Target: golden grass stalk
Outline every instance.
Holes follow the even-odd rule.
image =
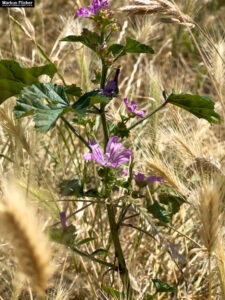
[[[225,254],[223,242],[223,238],[221,235],[221,239],[219,235],[218,241],[216,245],[216,262],[218,271],[218,275],[220,283],[221,290],[223,298],[224,300],[225,298]]]
[[[199,217],[201,224],[201,234],[202,240],[208,252],[212,253],[214,249],[218,239],[218,235],[221,228],[222,210],[222,202],[224,195],[224,190],[221,183],[217,180],[210,180],[212,181],[207,181],[201,185],[196,195],[197,205],[196,205],[198,212]]]
[[[126,12],[129,14],[133,14],[131,15],[138,14],[143,15],[150,14],[158,16],[162,22],[178,23],[179,24],[191,27],[195,27],[194,22],[188,15],[184,14],[179,10],[177,8],[174,4],[169,1],[165,0],[134,0],[134,5],[122,6],[124,7],[119,8],[120,13],[121,12]]]
[[[23,126],[22,127],[21,123],[16,123],[13,116],[13,113],[9,105],[5,104],[4,107],[0,108],[0,124],[3,130],[11,137],[16,141],[21,144],[23,148],[27,151],[29,155],[32,155],[32,151],[30,145],[27,140]]]
[[[147,149],[146,154],[146,167],[150,169],[151,170],[153,174],[158,175],[164,179],[167,184],[168,184],[176,190],[182,195],[187,195],[188,191],[187,187],[183,184],[175,170],[175,166],[170,164],[166,159],[162,157],[162,158],[158,155],[152,152],[151,150]]]
[[[218,165],[216,165],[216,163],[211,160],[207,159],[203,157],[197,157],[193,160],[195,161],[187,167],[187,176],[191,176],[195,173],[197,173],[201,175],[206,174],[214,175],[215,174],[222,174],[221,170],[220,170]]]
[[[216,247],[218,244],[218,239],[222,226],[223,213],[222,210],[222,203],[224,199],[224,180],[221,180],[222,177],[215,177],[215,180],[207,180],[201,185],[196,193],[193,193],[196,203],[193,203],[197,209],[198,214],[201,225],[200,232],[203,243],[207,250],[208,254],[208,262],[209,298],[207,299],[212,299],[212,283],[213,279],[212,277],[213,273],[212,272],[211,261],[213,251],[216,251]]]
[[[43,294],[52,273],[50,249],[46,238],[42,232],[41,227],[32,208],[27,205],[25,199],[14,185],[10,185],[4,184],[4,191],[0,208],[0,231],[4,238],[12,244],[22,272],[26,275],[31,285],[38,293]]]
[[[224,38],[220,36],[216,39],[211,37],[206,34],[204,37],[203,42],[204,42],[203,53],[205,56],[206,61],[208,65],[208,67],[215,81],[219,94],[220,98],[223,99],[225,95],[225,87],[224,89],[225,81],[225,58],[224,60],[225,52],[225,42]]]

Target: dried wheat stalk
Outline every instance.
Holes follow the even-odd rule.
[[[194,27],[195,26],[194,22],[191,18],[191,17],[187,15],[182,13],[173,3],[166,0],[134,0],[134,5],[123,6],[117,10],[121,12],[126,12],[129,14],[137,14],[141,15],[152,14],[158,16],[162,22],[179,23],[177,24],[185,25],[190,27]]]
[[[5,185],[4,190],[4,195],[0,204],[0,232],[2,236],[12,244],[22,272],[26,275],[34,289],[41,294],[43,294],[46,287],[47,287],[47,283],[52,273],[50,247],[47,242],[47,240],[41,230],[40,224],[38,224],[37,218],[32,208],[28,206],[24,198],[16,188],[12,185],[9,186]]]

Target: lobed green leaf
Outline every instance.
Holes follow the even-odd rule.
[[[210,97],[205,97],[197,95],[185,94],[176,94],[172,93],[167,99],[167,102],[177,106],[186,110],[193,114],[199,118],[202,118],[206,120],[211,123],[219,123],[221,120],[219,114],[214,111],[214,107],[215,103],[212,101]]]
[[[57,71],[57,70],[54,64],[48,64],[43,66],[28,68],[24,67],[17,62],[13,60],[0,60],[0,91],[1,89],[0,98],[0,104],[4,102],[8,98],[14,96],[19,95],[22,89],[25,87],[39,82],[38,77],[44,74],[49,76],[52,78]]]
[[[64,87],[56,85],[50,83],[44,84],[34,84],[30,86],[23,89],[14,109],[14,113],[16,118],[20,118],[24,117],[28,115],[33,115],[33,119],[35,123],[35,128],[41,132],[45,132],[49,130],[55,126],[57,120],[66,110],[69,106],[69,102],[66,95]]]

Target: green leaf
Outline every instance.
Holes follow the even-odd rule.
[[[108,252],[106,249],[100,248],[98,249],[97,249],[93,252],[90,254],[93,256],[107,254]]]
[[[209,98],[211,97],[205,97],[197,95],[185,94],[176,94],[172,93],[167,99],[167,102],[182,108],[188,111],[193,114],[199,118],[202,118],[206,120],[211,123],[219,123],[221,119],[219,115],[214,110],[214,102]]]
[[[68,42],[80,42],[89,48],[95,51],[97,50],[97,46],[101,44],[101,40],[99,35],[95,32],[93,32],[85,28],[83,31],[82,35],[71,35],[66,37],[62,39],[61,40],[61,41]]]
[[[111,298],[119,300],[123,300],[125,299],[122,293],[110,287],[104,286],[103,285],[102,290],[108,294],[106,295],[113,297]]]
[[[88,92],[82,95],[72,106],[72,108],[76,110],[79,114],[84,115],[86,113],[87,109],[91,104],[92,106],[92,101],[91,99],[96,96],[98,97],[99,95],[100,90],[95,90]]]
[[[126,44],[125,46],[120,44],[113,44],[109,47],[108,52],[109,54],[111,51],[116,58],[116,60],[121,57],[127,54],[128,53],[148,53],[153,54],[154,52],[154,50],[149,46],[141,43],[131,38],[127,37],[126,40]]]
[[[76,86],[75,84],[71,84],[71,85],[65,87],[65,90],[66,94],[74,96],[79,97],[81,96],[82,90],[81,88]]]
[[[126,42],[125,49],[124,49],[126,53],[146,53],[153,54],[154,52],[154,50],[149,46],[141,43],[131,38],[127,37],[126,40]]]
[[[22,66],[17,62],[13,60],[0,60],[0,91],[1,89],[0,98],[0,104],[8,98],[19,94],[23,88],[29,85],[40,82],[38,80],[38,76],[45,74],[52,78],[57,71],[57,70],[54,64],[50,64],[38,67],[26,68]]]
[[[57,71],[57,69],[55,65],[53,64],[47,64],[47,65],[35,67],[30,68],[26,69],[29,72],[35,77],[38,77],[44,74],[49,76],[51,79]]]
[[[99,197],[99,194],[98,190],[94,189],[90,189],[86,191],[83,195],[87,197],[95,197],[93,198],[98,197]]]
[[[113,44],[109,47],[108,52],[108,53],[112,52],[114,56],[118,56],[116,55],[120,54],[119,57],[120,57],[126,54],[125,50],[124,52],[125,47],[124,45],[118,44]]]
[[[60,190],[60,195],[65,196],[78,196],[83,195],[83,185],[81,181],[82,180],[77,179],[74,179],[70,180],[63,180],[58,186]]]
[[[72,225],[67,226],[63,228],[50,228],[49,233],[52,240],[58,243],[63,244],[67,246],[73,246],[75,238],[76,238],[76,230],[75,226],[71,224]]]
[[[176,214],[179,211],[180,207],[184,202],[185,204],[185,200],[181,197],[174,195],[163,193],[159,195],[158,195],[160,203],[161,203],[167,206],[171,216],[172,215]]]
[[[35,84],[25,88],[22,90],[21,95],[17,100],[17,103],[14,109],[14,113],[16,118],[20,118],[24,117],[28,115],[33,115],[33,119],[35,123],[35,127],[39,132],[45,132],[53,128],[57,120],[69,106],[68,100],[66,96],[64,87],[56,85],[49,83],[45,84]]]
[[[152,279],[152,281],[158,293],[159,292],[175,292],[178,290],[170,284],[169,284],[166,282],[162,281],[158,279]]]
[[[101,94],[98,94],[98,95],[90,97],[90,103],[91,105],[100,103],[107,104],[110,102],[111,98],[108,97]]]
[[[169,223],[171,220],[171,216],[170,212],[167,211],[164,206],[160,205],[158,201],[154,201],[154,203],[153,204],[148,206],[147,208],[148,210],[155,218],[164,223]]]

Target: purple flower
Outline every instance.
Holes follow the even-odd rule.
[[[61,211],[60,214],[60,218],[62,227],[65,228],[67,226],[67,222],[66,213],[65,211]]]
[[[138,108],[138,106],[135,101],[131,101],[129,104],[127,97],[126,99],[125,97],[124,102],[126,106],[126,108],[129,114],[131,114],[135,116],[137,116],[141,118],[143,118],[146,111],[147,110],[137,110]]]
[[[79,8],[76,12],[76,16],[81,17],[88,18],[92,15],[96,15],[100,10],[109,5],[108,1],[96,0],[92,0],[91,6],[90,4],[87,8]]]
[[[116,71],[114,78],[114,79],[108,82],[103,90],[103,95],[110,97],[113,97],[117,95],[118,93],[118,79],[120,71],[120,68],[117,68]]]
[[[102,150],[99,145],[95,142],[93,141],[89,141],[89,144],[92,150],[92,153],[88,153],[84,154],[84,159],[89,160],[94,160],[100,165],[108,167],[116,168],[117,166],[126,162],[129,162],[132,154],[132,151],[127,149],[125,150],[121,150],[122,145],[123,144],[118,142],[119,137],[115,136],[114,136],[109,139],[106,149],[106,151],[105,155],[104,155]]]
[[[150,176],[146,178],[146,176],[142,173],[139,172],[134,175],[134,178],[136,182],[139,187],[143,187],[149,184],[149,183],[158,182],[164,182],[164,180],[162,178],[153,176]]]
[[[128,174],[129,176],[129,172],[125,170],[122,170],[121,175],[127,176]]]

